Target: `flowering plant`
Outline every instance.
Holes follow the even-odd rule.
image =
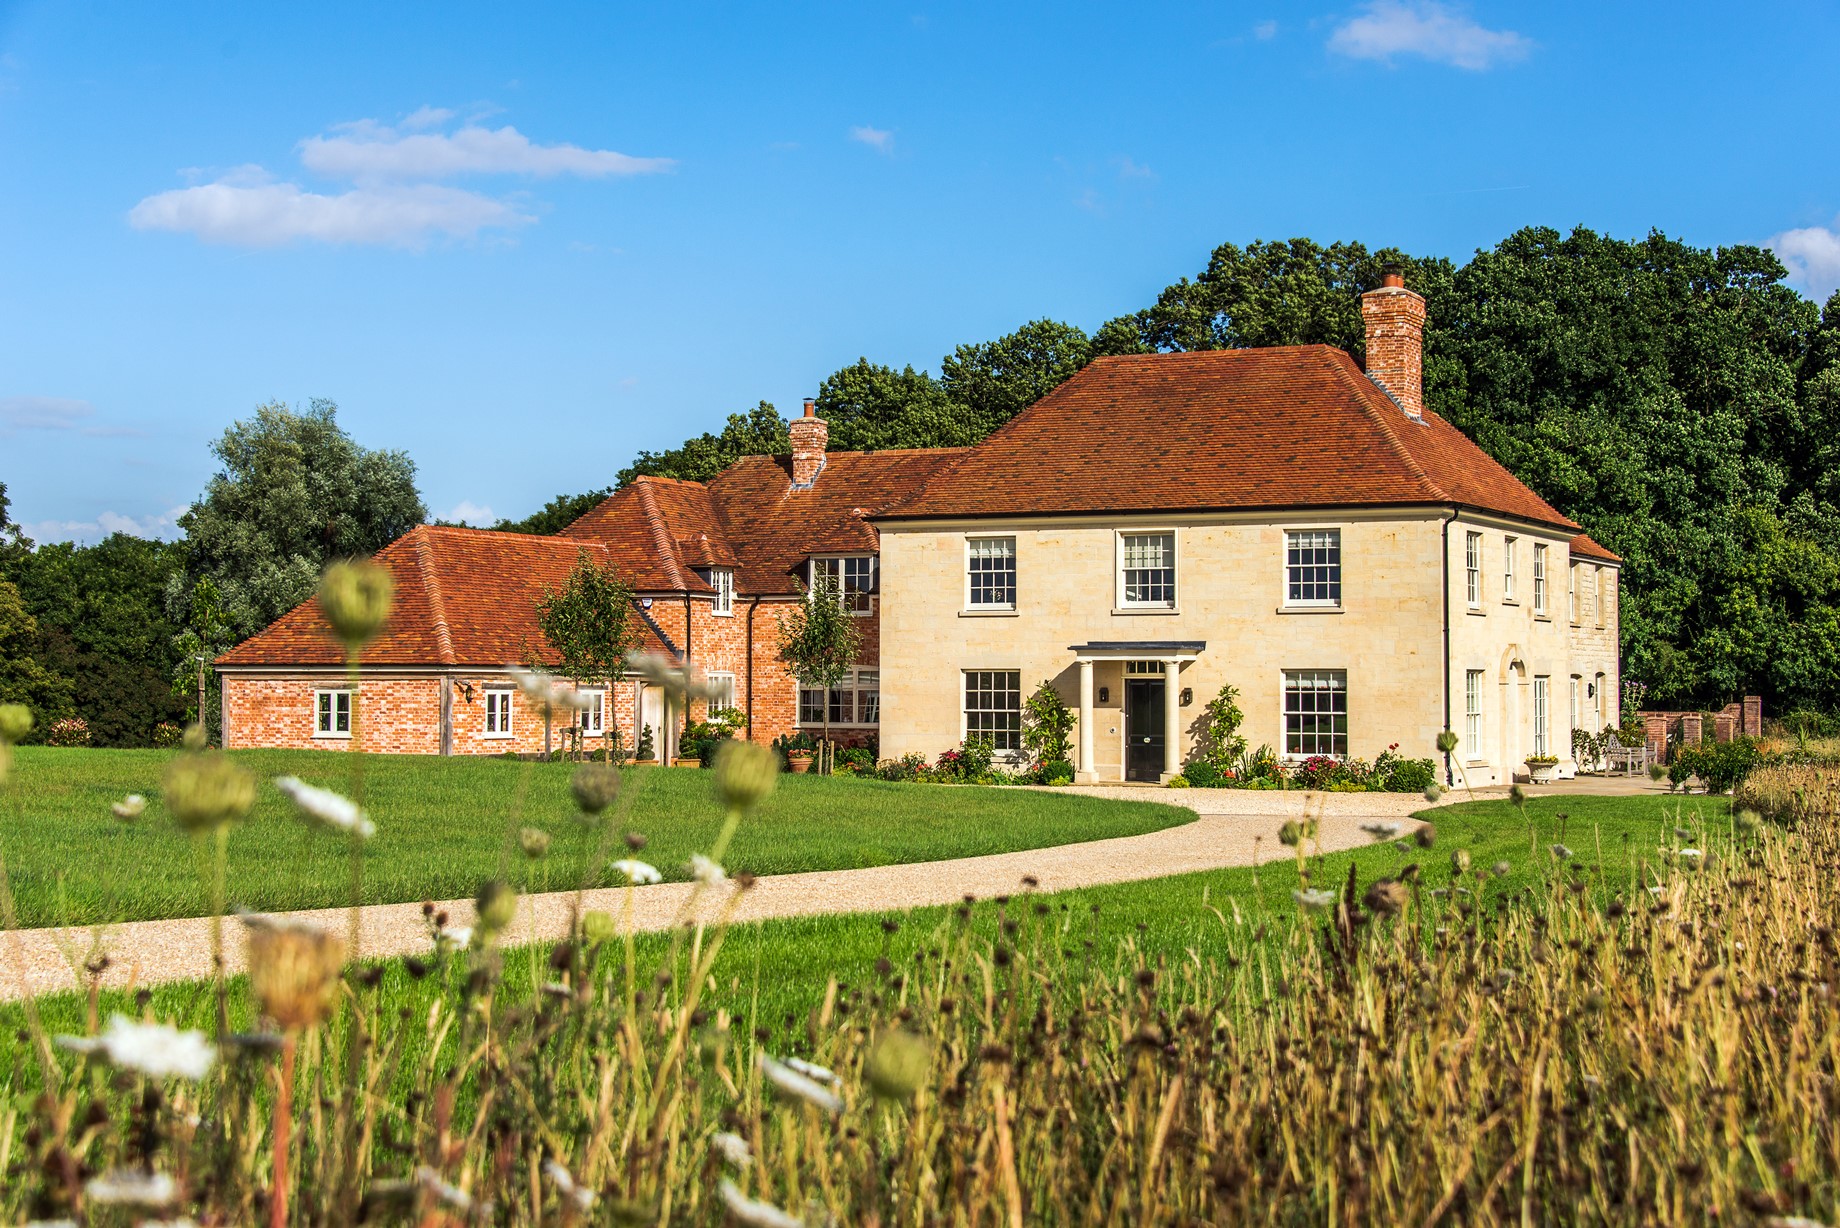
[[[56,747],[72,747],[87,746],[91,744],[91,734],[85,719],[78,717],[68,717],[53,721],[47,732],[46,741],[48,745]]]

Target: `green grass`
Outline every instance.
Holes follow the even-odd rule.
[[[173,752],[26,748],[18,749],[12,802],[0,789],[0,839],[24,927],[198,916],[211,911],[192,844],[165,812],[159,797],[161,771]],[[485,878],[503,875],[524,889],[575,888],[601,839],[600,830],[580,821],[567,793],[572,766],[493,759],[366,756],[365,800],[379,832],[364,850],[364,894],[367,904],[468,897]],[[1191,821],[1192,812],[1177,807],[1016,789],[900,785],[864,780],[790,775],[736,837],[727,860],[730,869],[773,874],[936,860],[1021,850],[1148,832]],[[262,911],[349,904],[349,865],[344,838],[306,824],[267,780],[291,773],[313,784],[347,791],[348,759],[322,751],[245,751],[233,756],[264,780],[255,811],[230,835],[227,878],[231,903]],[[684,879],[690,855],[708,849],[721,822],[710,773],[691,768],[629,771],[615,823],[648,838],[643,857],[670,878]],[[540,827],[552,836],[551,855],[541,864],[525,861],[516,841],[520,826]],[[145,795],[148,808],[133,824],[114,819],[108,806],[131,792]],[[615,881],[604,866],[596,866],[595,886]]]
[[[1459,804],[1430,813],[1437,835],[1431,848],[1384,843],[1311,860],[1312,886],[1341,888],[1353,865],[1362,891],[1377,876],[1395,876],[1417,863],[1423,892],[1462,884],[1475,891],[1483,907],[1536,885],[1555,863],[1551,845],[1562,842],[1575,852],[1568,864],[1586,889],[1603,898],[1637,896],[1670,859],[1664,848],[1680,846],[1675,827],[1688,829],[1690,844],[1729,826],[1729,804],[1722,798],[1566,797],[1531,800],[1523,811],[1504,801]],[[986,899],[961,919],[954,908],[777,920],[732,928],[713,972],[717,988],[709,1008],[723,1007],[773,1034],[775,1044],[797,1050],[806,1034],[807,1020],[834,977],[849,992],[871,992],[881,957],[900,968],[966,923],[993,937],[1000,905]],[[1185,951],[1213,949],[1227,926],[1266,927],[1273,935],[1298,912],[1290,893],[1298,884],[1296,862],[1286,855],[1262,865],[1030,896],[1019,893],[1001,907],[1005,916],[1032,928],[1045,926],[1067,950],[1107,953],[1119,943],[1133,943],[1150,958],[1180,959]],[[158,1018],[209,1029],[213,1004],[208,983],[181,983],[153,988],[152,1011]],[[386,963],[383,986],[387,1002],[421,1013],[438,993],[437,978],[416,982],[399,960]],[[55,1031],[82,1031],[86,1002],[73,992],[39,1000],[47,1025]],[[507,989],[513,998],[527,995],[543,952],[526,949],[506,954]],[[0,1003],[0,1061],[18,1058],[14,1029],[22,1017],[16,1005]],[[637,940],[642,981],[648,983],[671,938],[654,934]],[[1452,853],[1468,850],[1473,869],[1460,879],[1452,875]],[[133,1010],[127,994],[103,994],[102,1017],[112,1009]],[[251,1022],[247,996],[238,987],[238,1027]],[[1426,894],[1422,906],[1442,909],[1446,903]],[[1498,878],[1490,867],[1504,860],[1510,872]],[[883,921],[899,925],[890,935]]]

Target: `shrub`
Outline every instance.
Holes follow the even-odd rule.
[[[1316,755],[1307,758],[1293,768],[1291,774],[1294,781],[1298,786],[1307,789],[1324,789],[1336,780],[1347,778],[1346,769],[1342,761],[1331,756]]]
[[[1044,680],[1025,703],[1022,715],[1022,746],[1031,762],[1042,765],[1052,762],[1066,762],[1070,753],[1070,737],[1076,719],[1050,681]]]
[[[938,778],[954,782],[976,781],[990,776],[994,762],[994,750],[989,739],[981,737],[967,738],[960,748],[942,752],[933,770]]]
[[[1238,732],[1244,718],[1236,700],[1239,691],[1233,685],[1224,685],[1206,706],[1198,741],[1196,762],[1206,762],[1222,774],[1231,770],[1245,751],[1245,739]]]
[[[656,751],[652,727],[648,724],[643,725],[639,738],[636,750],[636,759],[643,761],[648,761],[656,758]]]
[[[91,734],[85,720],[79,717],[65,717],[52,722],[46,734],[46,744],[55,747],[83,747],[91,744]]]
[[[876,766],[874,751],[866,747],[846,747],[836,750],[836,765],[854,772],[863,773],[873,772]]]
[[[183,738],[183,728],[175,722],[165,721],[155,725],[152,737],[152,744],[155,748],[166,749],[181,746]]]
[[[1382,767],[1383,756],[1376,763],[1376,787],[1385,791],[1406,793],[1423,792],[1427,787],[1438,783],[1436,763],[1430,758],[1410,759],[1395,756]]]
[[[1064,758],[1043,762],[1034,774],[1039,783],[1052,785],[1072,783],[1075,773],[1074,765]]]
[[[1227,775],[1205,759],[1198,759],[1187,765],[1183,773],[1189,785],[1199,788],[1221,787],[1228,783]]]
[[[1177,774],[1168,781],[1166,787],[1173,789],[1186,789],[1190,787],[1190,781],[1183,775]]]
[[[896,760],[883,761],[876,766],[875,773],[880,780],[904,783],[914,783],[927,780],[930,770],[925,756],[917,752],[911,752]]]
[[[1688,774],[1697,777],[1711,793],[1726,793],[1741,783],[1758,763],[1760,753],[1757,743],[1749,738],[1736,738],[1728,742],[1684,743],[1676,747],[1669,779],[1677,784],[1683,783]]]

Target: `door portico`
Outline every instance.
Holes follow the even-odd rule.
[[[1097,641],[1069,646],[1078,666],[1079,690],[1078,759],[1075,776],[1076,783],[1096,783],[1094,663],[1113,661],[1127,663],[1125,738],[1147,739],[1151,750],[1160,739],[1161,761],[1157,779],[1165,783],[1180,772],[1182,758],[1180,668],[1196,659],[1206,647],[1205,641]],[[1127,743],[1121,761],[1121,778],[1131,778],[1132,746]],[[1141,728],[1144,720],[1161,716],[1161,734]],[[1161,666],[1160,674],[1141,668],[1151,662]],[[1140,687],[1135,704],[1129,688]],[[1135,729],[1130,712],[1139,713]]]

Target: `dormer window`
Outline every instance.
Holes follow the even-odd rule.
[[[865,616],[872,612],[871,598],[875,585],[875,559],[870,554],[814,558],[810,560],[809,580],[812,591],[828,586],[838,593],[844,607],[855,615]]]
[[[734,611],[734,599],[735,595],[734,572],[728,569],[710,569],[705,574],[705,580],[715,592],[712,604],[712,613],[719,616],[731,616]]]

